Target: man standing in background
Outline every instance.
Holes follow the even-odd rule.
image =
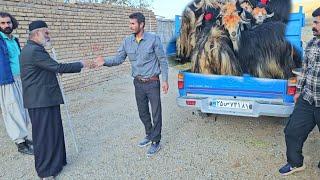
[[[22,88],[20,76],[20,68],[19,61],[20,49],[20,45],[18,39],[12,35],[12,31],[18,27],[18,23],[15,18],[8,13],[4,12],[0,12],[0,101],[1,109],[7,132],[12,140],[14,141],[17,146],[20,153],[26,154],[33,155],[33,149],[32,142],[27,139],[28,133],[27,127],[30,121],[29,116],[27,110],[23,107]]]

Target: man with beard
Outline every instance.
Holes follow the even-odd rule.
[[[305,168],[303,162],[304,158],[302,152],[303,145],[307,138],[309,134],[314,128],[317,125],[320,129],[320,7],[312,13],[313,19],[313,24],[312,29],[314,37],[308,44],[305,50],[305,54],[302,71],[302,76],[298,83],[297,88],[297,92],[294,97],[295,102],[296,102],[294,110],[284,130],[287,150],[286,152],[287,158],[287,164],[282,167],[279,171],[282,175],[287,175],[295,172],[304,170]],[[318,166],[320,169],[320,161]]]
[[[63,167],[67,164],[66,159],[65,142],[60,110],[60,104],[64,104],[62,95],[56,75],[58,73],[73,73],[80,72],[83,67],[90,67],[93,65],[88,61],[69,63],[65,64],[59,63],[52,59],[45,49],[46,46],[50,44],[50,36],[47,24],[43,21],[38,20],[30,23],[29,28],[29,39],[25,47],[22,49],[20,58],[21,68],[21,76],[23,92],[24,105],[28,110],[32,124],[32,134],[34,146],[35,166],[39,178],[52,179],[59,174]]]
[[[26,154],[33,155],[33,151],[32,142],[27,139],[28,133],[27,127],[30,121],[29,116],[27,110],[23,107],[22,88],[20,76],[20,68],[19,61],[20,49],[20,45],[18,39],[12,35],[12,31],[18,27],[18,23],[15,18],[8,13],[4,12],[0,12],[0,80],[0,103],[4,121],[8,133],[10,138],[14,141],[18,148],[18,152]]]
[[[160,95],[160,83],[159,76],[162,72],[162,88],[165,94],[168,92],[168,62],[159,37],[153,34],[144,31],[145,22],[145,18],[143,14],[139,12],[130,15],[130,29],[132,30],[133,34],[127,37],[119,48],[116,56],[112,57],[107,57],[104,61],[102,57],[98,57],[97,62],[98,66],[103,64],[110,67],[122,64],[128,56],[131,63],[132,71],[132,76],[134,77],[135,95],[140,118],[145,128],[146,137],[137,145],[140,147],[144,147],[151,144],[146,156],[151,156],[160,150],[160,146],[162,122],[161,102]],[[152,116],[152,123],[149,108],[149,103],[150,101]]]

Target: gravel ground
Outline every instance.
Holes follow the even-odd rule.
[[[177,70],[170,69],[170,92],[166,95],[162,94],[163,108],[163,129],[162,150],[155,156],[150,158],[146,157],[147,148],[138,148],[137,143],[144,135],[144,128],[139,119],[136,107],[132,79],[127,75],[122,75],[115,79],[96,86],[78,90],[67,95],[70,103],[70,108],[80,151],[79,154],[76,153],[66,121],[64,121],[67,149],[68,164],[57,178],[63,180],[68,179],[254,179],[278,179],[282,178],[277,171],[279,167],[285,163],[285,146],[282,119],[267,117],[255,118],[228,116],[218,116],[216,120],[212,117],[201,118],[197,115],[193,115],[191,110],[178,108],[175,101],[177,95],[176,78]],[[32,156],[22,155],[18,153],[15,146],[9,139],[5,131],[4,124],[0,122],[0,179],[37,179],[34,167],[34,161]],[[298,179],[315,180],[320,178],[320,171],[316,166],[320,159],[318,150],[320,146],[319,133],[317,127],[309,137],[305,144],[304,152],[305,156],[306,170],[291,176],[285,179]],[[64,112],[62,117],[66,117]]]

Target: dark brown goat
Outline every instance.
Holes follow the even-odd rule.
[[[301,57],[295,56],[296,52],[295,48],[290,43],[285,40],[285,33],[286,25],[279,21],[263,23],[264,24],[259,25],[253,29],[242,31],[241,28],[244,22],[239,14],[235,13],[229,13],[227,14],[223,14],[222,23],[225,28],[228,32],[232,41],[235,52],[240,62],[243,71],[257,77],[267,78],[286,79],[292,76],[292,69],[300,66]],[[222,8],[234,9],[235,4],[229,3]]]

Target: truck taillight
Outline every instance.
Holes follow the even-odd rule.
[[[184,82],[182,81],[178,81],[178,89],[183,89],[184,87]]]
[[[178,76],[178,89],[183,89],[184,87],[184,75],[181,73],[179,73]]]
[[[196,101],[194,100],[186,100],[186,104],[189,105],[193,106],[196,105]]]
[[[287,92],[288,95],[295,95],[297,89],[296,86],[297,82],[297,78],[295,77],[291,77],[293,78],[288,79]]]
[[[296,91],[297,88],[294,86],[289,86],[287,90],[287,94],[290,95],[295,95]]]

